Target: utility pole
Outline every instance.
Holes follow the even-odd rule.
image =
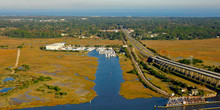
[[[193,55],[190,56],[191,66],[193,66]]]

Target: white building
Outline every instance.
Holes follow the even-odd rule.
[[[85,36],[79,36],[79,38],[83,39],[87,37]]]
[[[116,30],[114,30],[115,33],[116,31],[116,33],[120,31]]]
[[[61,33],[61,36],[67,36],[69,34],[63,33]]]
[[[135,31],[132,29],[128,29],[128,33],[133,33]]]
[[[127,45],[123,45],[123,47],[127,48],[128,46]]]
[[[53,43],[55,44],[46,45],[46,50],[58,50],[62,48],[63,46],[64,48],[65,43]]]

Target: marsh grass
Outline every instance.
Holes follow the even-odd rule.
[[[145,87],[139,80],[137,75],[129,73],[128,72],[134,69],[134,68],[130,59],[126,58],[123,54],[120,59],[120,62],[121,68],[123,71],[123,80],[124,78],[125,82],[121,83],[120,95],[121,95],[127,99],[144,98],[158,97],[162,97],[163,96],[159,94],[154,91],[153,91],[150,89]]]
[[[155,49],[158,53],[168,57],[170,52],[171,58],[172,59],[177,59],[178,57],[182,57],[186,58],[192,56],[195,58],[203,60],[205,65],[220,65],[220,39],[206,39],[202,40],[143,40],[141,41],[149,47]]]
[[[11,75],[10,71],[6,70],[9,66],[14,66],[16,58],[17,52],[16,46],[22,45],[20,60],[18,66],[19,67],[24,64],[29,65],[30,69],[26,71],[19,71],[13,75],[17,78],[15,78],[15,82],[19,80],[20,82],[24,82],[34,77],[45,76],[49,76],[53,79],[50,81],[42,81],[35,84],[32,84],[27,88],[10,92],[7,96],[0,96],[0,106],[4,109],[10,109],[32,107],[47,106],[51,106],[65,104],[77,104],[90,101],[96,96],[96,92],[92,89],[96,84],[90,80],[95,80],[95,75],[98,64],[97,58],[87,56],[86,53],[74,52],[60,52],[44,51],[40,50],[39,46],[44,46],[48,44],[59,42],[65,42],[69,44],[86,45],[104,45],[121,44],[121,41],[115,40],[105,40],[83,39],[69,38],[47,39],[20,39],[4,37],[0,37],[0,45],[8,45],[8,49],[0,49],[0,70],[1,80],[2,80],[6,77]],[[56,85],[60,87],[63,92],[68,93],[60,98],[56,98],[55,95],[48,92],[37,91],[38,88],[45,84],[50,85]],[[26,94],[29,90],[28,95],[41,98],[38,100],[34,100],[30,102],[20,103],[16,103],[11,99],[19,97],[19,94]],[[56,73],[54,74],[44,74],[42,73]],[[21,84],[14,84],[15,86],[19,86]],[[87,91],[85,92],[76,92],[78,91]],[[79,76],[75,75],[76,72]],[[85,79],[86,76],[89,80]]]

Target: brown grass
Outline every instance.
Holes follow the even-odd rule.
[[[11,48],[14,48],[18,46],[19,45],[23,44],[33,46],[42,46],[48,44],[60,42],[66,42],[68,44],[72,44],[76,45],[75,44],[84,46],[87,45],[114,45],[119,44],[117,45],[122,45],[122,41],[116,40],[110,40],[94,39],[85,39],[71,38],[67,37],[69,38],[62,38],[46,39],[27,39],[11,38],[3,36],[0,36],[0,45],[7,45]]]
[[[165,56],[171,55],[171,59],[175,59],[179,57],[184,57],[186,58],[191,56],[191,55],[195,58],[201,59],[205,61],[204,63],[208,65],[220,65],[220,39],[206,39],[204,40],[165,40],[143,40],[142,42],[151,48],[156,49],[157,52]]]
[[[0,72],[1,70],[4,74],[5,71],[6,73],[5,68],[8,68],[10,66],[14,66],[15,64],[16,57],[17,53],[17,49],[0,49]],[[4,65],[7,64],[9,65]]]
[[[130,59],[126,58],[124,57],[126,56],[119,56],[121,57],[120,60],[121,68],[123,71],[123,80],[124,78],[125,82],[121,83],[120,95],[121,95],[126,98],[128,99],[141,98],[145,98],[158,97],[162,97],[161,95],[147,88],[145,88],[143,84],[138,80],[138,76],[130,73],[126,73],[129,71],[133,70],[135,68],[132,65],[132,63]],[[127,61],[124,60],[127,59]]]
[[[30,70],[26,71],[20,71],[15,74],[19,75],[20,81],[25,81],[29,79],[33,76],[38,77],[42,75],[45,76],[49,76],[54,80],[48,81],[40,82],[36,84],[30,85],[29,88],[24,89],[14,92],[7,96],[0,96],[0,106],[10,109],[15,108],[37,107],[40,106],[50,106],[70,103],[75,104],[86,102],[93,99],[96,95],[95,91],[92,89],[96,84],[92,81],[86,80],[85,77],[91,80],[95,80],[95,76],[96,70],[98,65],[97,58],[87,56],[85,53],[71,52],[59,52],[43,51],[38,48],[47,44],[59,42],[66,42],[70,44],[85,45],[100,45],[104,44],[108,45],[115,44],[119,44],[122,42],[115,40],[111,41],[107,40],[81,39],[71,38],[45,39],[20,39],[4,37],[0,37],[0,45],[8,45],[10,49],[0,49],[0,75],[6,77],[11,73],[4,69],[15,64],[15,62],[17,51],[16,47],[19,45],[24,44],[23,48],[21,50],[21,54],[19,64],[19,66],[26,64],[30,66]],[[63,92],[67,92],[67,95],[60,99],[55,98],[55,94],[50,94],[43,92],[39,92],[35,90],[44,84],[55,85],[60,87]],[[38,101],[33,101],[25,103],[19,104],[14,104],[12,98],[19,98],[19,95],[27,93],[25,92],[30,91],[29,95],[38,97],[42,100]],[[56,73],[56,75],[42,74],[43,73]],[[76,72],[80,76],[75,75]],[[14,105],[10,105],[9,102],[11,103]]]
[[[150,82],[154,85],[158,86],[159,87],[163,90],[170,94],[174,92],[171,90],[170,91],[169,85],[171,85],[167,82],[164,82],[160,79],[152,75],[146,73],[144,74],[147,79],[150,79]]]

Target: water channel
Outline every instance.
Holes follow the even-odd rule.
[[[94,98],[91,102],[80,104],[73,104],[59,105],[51,107],[47,107],[27,108],[22,110],[61,110],[59,109],[66,110],[152,110],[154,109],[154,105],[161,105],[159,106],[166,104],[167,100],[168,99],[162,98],[156,98],[156,97],[144,99],[145,98],[141,98],[130,100],[128,100],[123,97],[119,95],[120,87],[120,83],[124,82],[122,74],[122,71],[119,62],[119,58],[117,57],[106,58],[105,55],[99,55],[97,51],[94,51],[96,50],[90,52],[87,54],[91,57],[97,57],[98,59],[98,68],[96,72],[96,77],[95,81],[96,85],[94,89],[97,93],[98,96]],[[211,104],[207,105],[191,106],[185,108],[179,107],[181,108],[173,108],[168,110],[180,110],[187,109],[192,110],[190,109],[209,107],[213,107],[218,106],[215,104]],[[219,96],[218,99],[214,98],[208,100],[219,100]]]

